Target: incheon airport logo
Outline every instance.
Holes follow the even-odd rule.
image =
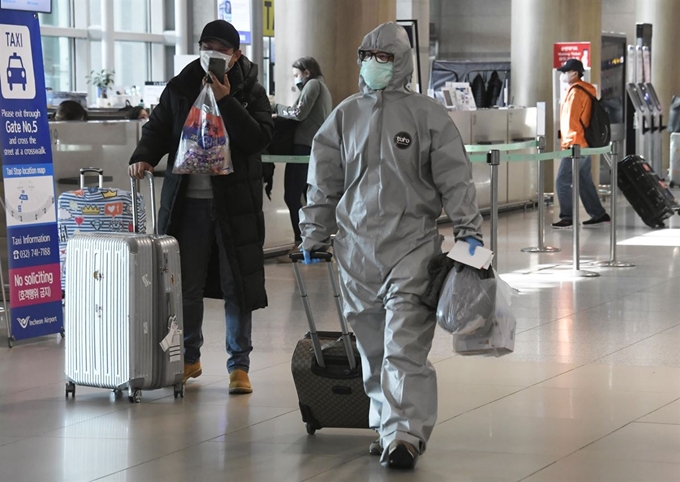
[[[28,316],[24,318],[17,317],[17,321],[21,327],[22,329],[26,329],[29,323],[30,317],[31,316]]]

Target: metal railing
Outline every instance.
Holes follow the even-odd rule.
[[[633,267],[633,264],[617,260],[617,240],[616,225],[617,189],[614,184],[617,178],[617,170],[621,147],[617,141],[605,147],[593,148],[581,148],[578,144],[569,149],[547,152],[545,138],[539,135],[535,140],[502,144],[478,145],[465,145],[471,163],[487,163],[490,168],[491,192],[490,223],[490,248],[494,252],[493,267],[497,268],[498,252],[498,214],[499,210],[498,193],[499,167],[502,162],[529,162],[533,161],[538,163],[537,185],[538,203],[538,243],[537,247],[523,248],[522,252],[533,253],[551,253],[560,252],[559,248],[545,245],[545,206],[544,197],[545,175],[544,162],[569,157],[572,161],[572,192],[573,198],[572,233],[573,257],[571,274],[576,277],[596,277],[600,274],[581,269],[580,254],[580,233],[579,210],[580,206],[579,185],[579,160],[582,156],[601,155],[608,157],[611,165],[612,181],[610,239],[610,260],[597,264],[603,267]],[[291,163],[309,163],[310,156],[282,156],[262,155],[262,162]],[[535,150],[535,153],[511,153],[515,151]]]

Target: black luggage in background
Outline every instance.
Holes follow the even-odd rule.
[[[354,336],[350,334],[342,310],[340,296],[330,253],[313,253],[312,257],[323,260],[327,264],[336,305],[340,319],[341,332],[317,332],[315,323],[298,263],[302,260],[302,254],[297,253],[291,255],[298,287],[309,324],[310,332],[298,342],[291,363],[293,377],[298,395],[300,409],[307,431],[311,435],[321,428],[369,428],[369,412],[370,402],[364,390],[360,357]]]
[[[672,194],[646,161],[641,156],[631,155],[620,161],[618,167],[618,186],[631,205],[647,226],[654,228],[665,228],[664,221],[673,215],[678,206]]]

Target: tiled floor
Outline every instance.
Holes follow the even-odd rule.
[[[145,391],[143,403],[131,406],[125,398],[113,399],[106,391],[79,387],[77,399],[63,399],[63,343],[57,336],[0,351],[0,482],[105,481],[109,482],[238,481],[495,481],[561,482],[566,481],[680,481],[680,240],[680,229],[650,233],[622,203],[619,257],[638,264],[632,269],[601,269],[593,264],[608,258],[608,229],[582,230],[582,267],[601,273],[599,279],[569,279],[568,271],[550,269],[571,261],[571,231],[547,232],[547,243],[563,247],[563,253],[531,256],[518,250],[536,243],[536,212],[503,214],[499,229],[499,266],[504,278],[521,292],[512,300],[519,331],[515,353],[500,359],[458,357],[452,354],[449,336],[438,330],[431,357],[439,378],[439,421],[428,449],[414,472],[390,473],[366,453],[373,436],[370,431],[325,429],[310,438],[301,422],[289,366],[293,347],[306,328],[290,265],[266,265],[270,307],[255,314],[252,377],[254,394],[229,398],[220,303],[207,300],[206,341],[203,353],[204,376],[188,384],[186,398],[175,401],[171,390]],[[322,328],[334,327],[334,309],[323,267],[305,267],[311,298]],[[680,228],[680,218],[675,217],[670,226]]]

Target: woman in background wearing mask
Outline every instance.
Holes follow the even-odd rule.
[[[326,85],[318,62],[313,57],[302,57],[293,64],[293,76],[295,84],[301,92],[300,96],[294,106],[285,106],[274,103],[273,112],[281,118],[291,119],[299,122],[294,137],[293,155],[306,156],[310,154],[313,138],[332,110],[332,100],[330,92]],[[301,164],[291,163],[286,165],[284,184],[284,199],[289,211],[295,238],[295,246],[292,251],[298,251],[298,247],[301,242],[301,236],[299,226],[299,211],[302,206],[302,197],[306,196],[307,184],[308,164]],[[291,262],[288,256],[279,257],[279,262]]]
[[[252,344],[252,311],[267,306],[267,300],[264,283],[264,218],[262,210],[262,167],[260,154],[271,141],[273,128],[270,104],[264,89],[257,81],[257,67],[241,54],[239,33],[229,22],[218,20],[206,25],[200,37],[200,59],[191,63],[177,76],[170,80],[148,122],[142,127],[142,137],[130,161],[129,174],[136,178],[143,178],[146,171],[152,171],[164,155],[169,154],[162,190],[159,217],[159,232],[173,236],[179,241],[181,257],[185,355],[184,380],[201,376],[200,350],[203,343],[203,297],[224,299],[226,326],[227,368],[230,377],[229,392],[235,394],[252,392],[248,374]],[[211,86],[229,137],[234,173],[227,175],[180,175],[172,173],[178,146],[189,111],[204,86],[211,58],[224,59],[226,72],[220,79],[210,72]]]

